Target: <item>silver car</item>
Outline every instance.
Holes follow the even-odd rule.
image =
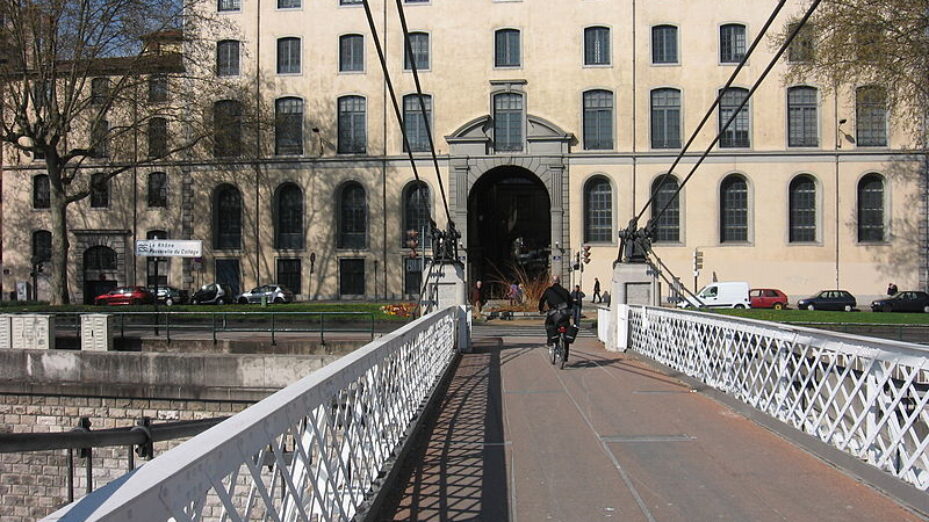
[[[262,302],[279,304],[282,303],[292,303],[294,298],[294,293],[285,287],[278,285],[263,285],[246,292],[239,294],[236,299],[237,304],[253,304]]]

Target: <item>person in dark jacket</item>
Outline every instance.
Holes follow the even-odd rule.
[[[481,310],[484,299],[483,296],[482,281],[477,281],[470,291],[469,300],[472,306],[472,310],[476,317],[481,317]]]
[[[582,300],[586,295],[581,289],[580,285],[576,285],[570,295],[574,303],[573,313],[574,323],[575,325],[579,325],[581,316],[582,308]]]
[[[574,302],[569,292],[560,285],[560,276],[553,276],[552,281],[552,285],[545,290],[540,299],[538,305],[539,313],[544,313],[546,305],[548,306],[548,311],[546,315],[545,327],[549,344],[551,344],[556,337],[556,330],[559,325],[570,322],[571,316],[573,310]],[[567,361],[569,347],[565,346],[565,361]]]

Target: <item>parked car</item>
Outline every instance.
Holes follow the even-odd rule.
[[[95,305],[142,305],[154,303],[154,296],[147,288],[137,286],[131,287],[122,287],[116,288],[106,293],[96,297],[94,301]]]
[[[749,286],[747,282],[716,282],[705,286],[697,295],[702,304],[688,296],[684,296],[683,300],[677,304],[678,307],[737,308],[748,308],[751,306],[749,298]]]
[[[202,286],[199,290],[197,290],[191,300],[192,304],[233,304],[235,294],[229,284],[211,283]]]
[[[929,313],[929,293],[921,291],[901,291],[890,297],[873,301],[870,305],[873,312],[920,312]]]
[[[843,290],[823,290],[813,296],[798,301],[798,309],[817,310],[851,311],[856,308],[857,304],[855,297],[848,292]]]
[[[175,304],[183,304],[189,301],[189,291],[178,289],[174,287],[168,287],[158,287],[157,290],[156,297],[158,302],[167,306],[171,306]],[[149,289],[154,293],[155,293],[155,289]]]
[[[752,289],[748,292],[752,308],[772,308],[776,310],[780,310],[787,307],[788,303],[788,298],[783,292],[777,289],[772,289],[765,288],[761,289]]]
[[[261,303],[263,297],[266,303],[292,303],[294,299],[294,295],[292,291],[283,286],[271,284],[272,285],[263,285],[241,294],[236,298],[236,302],[240,304],[250,304]]]

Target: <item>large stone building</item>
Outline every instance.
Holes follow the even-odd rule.
[[[304,298],[399,298],[415,292],[418,264],[408,258],[404,231],[425,226],[424,202],[442,228],[448,213],[457,225],[470,278],[492,280],[515,259],[569,276],[589,293],[595,276],[607,289],[618,247],[617,233],[653,194],[666,203],[776,51],[767,38],[754,53],[687,155],[661,188],[657,184],[722,88],[769,15],[773,2],[751,0],[734,5],[716,0],[572,0],[561,2],[506,0],[405,0],[404,7],[438,159],[438,174],[433,165],[394,1],[370,2],[423,186],[415,183],[362,4],[359,0],[210,0],[203,5],[225,23],[215,38],[217,83],[249,82],[248,99],[217,99],[213,108],[229,142],[197,158],[186,157],[120,175],[109,187],[72,207],[71,292],[79,301],[112,285],[152,281],[154,268],[132,254],[133,241],[153,236],[204,240],[202,260],[171,260],[160,282],[188,288],[216,280],[242,288],[278,280]],[[659,221],[654,252],[690,287],[694,250],[703,251],[705,267],[697,280],[746,280],[756,287],[779,287],[793,297],[838,286],[865,298],[879,294],[892,279],[901,289],[927,286],[925,172],[906,154],[907,139],[884,108],[880,90],[864,85],[841,85],[834,97],[825,85],[784,82],[784,70],[810,50],[800,43],[780,62]],[[41,249],[49,222],[43,207],[42,163],[7,157],[3,175],[3,289],[28,279],[30,246]],[[269,107],[276,126],[244,161],[227,160],[248,148],[234,128],[244,105]],[[570,270],[581,245],[591,245],[591,261],[582,274]],[[778,32],[798,12],[779,17]]]

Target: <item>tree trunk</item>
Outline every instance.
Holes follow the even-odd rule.
[[[50,192],[51,198],[52,244],[50,275],[50,305],[70,304],[68,282],[68,261],[70,245],[68,237],[68,231],[66,215],[67,207],[64,194],[52,184]]]

